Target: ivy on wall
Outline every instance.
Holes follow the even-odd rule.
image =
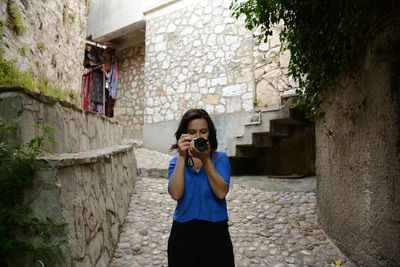
[[[33,138],[23,147],[19,148],[19,145],[9,142],[10,135],[15,135],[16,128],[12,123],[0,120],[0,266],[8,267],[16,266],[21,256],[31,263],[31,266],[39,266],[39,263],[48,266],[53,266],[57,262],[62,266],[66,265],[64,256],[59,246],[65,241],[56,241],[51,238],[64,229],[68,224],[62,221],[56,222],[50,219],[42,220],[36,217],[32,216],[30,207],[24,196],[27,189],[31,188],[33,184],[35,169],[34,162],[36,157],[44,151],[43,147],[46,142],[56,143],[49,135],[54,130],[47,124],[35,125],[36,128],[42,130],[42,134]]]
[[[18,35],[21,35],[26,32],[29,28],[23,24],[23,16],[21,12],[18,8],[12,1],[8,1],[7,4],[7,13],[9,14],[10,20],[10,25]]]
[[[251,30],[257,28],[261,30],[260,41],[266,41],[268,36],[272,34],[271,26],[283,22],[284,27],[280,34],[280,39],[283,49],[289,49],[291,56],[289,66],[289,74],[300,84],[297,92],[299,96],[295,104],[304,110],[306,115],[309,119],[324,118],[325,112],[322,107],[322,103],[330,103],[331,99],[327,99],[327,92],[336,89],[341,75],[354,73],[358,69],[357,58],[363,53],[367,43],[375,37],[381,30],[389,25],[400,22],[400,2],[396,0],[351,0],[324,1],[316,0],[249,0],[245,1],[233,0],[230,8],[237,19],[241,15],[245,15],[246,27]],[[345,115],[354,122],[357,116],[356,112],[367,102],[355,103],[353,109]]]

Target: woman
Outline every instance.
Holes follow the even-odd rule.
[[[223,152],[216,152],[218,144],[216,137],[216,129],[208,113],[202,109],[191,109],[183,115],[178,129],[175,134],[176,142],[170,149],[178,149],[179,155],[171,160],[169,167],[169,178],[168,191],[172,198],[178,202],[173,217],[173,223],[168,243],[168,267],[234,267],[233,249],[227,224],[228,218],[226,202],[225,198],[228,192],[230,180],[230,166],[228,156]],[[195,147],[194,139],[201,137],[208,140],[205,150],[201,151]]]

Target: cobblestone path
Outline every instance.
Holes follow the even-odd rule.
[[[353,266],[320,228],[316,222],[316,196],[314,192],[275,192],[244,185],[233,181],[227,197],[228,207],[230,232],[234,248],[236,266],[271,266],[275,267],[316,266]],[[119,242],[110,267],[124,267],[167,266],[167,242],[172,221],[172,216],[175,206],[175,202],[169,195],[167,191],[167,178],[150,178],[140,177],[136,184]],[[142,149],[136,157],[150,155],[150,152]],[[162,166],[169,163],[158,163]],[[170,159],[163,154],[164,159]]]

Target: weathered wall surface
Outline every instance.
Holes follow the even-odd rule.
[[[5,1],[0,1],[0,20],[5,22],[3,42],[4,42],[3,48],[5,52],[4,57],[9,60],[15,59],[16,63],[20,70],[32,69],[35,75],[39,77],[47,77],[54,86],[65,89],[71,89],[80,93],[81,78],[83,71],[84,44],[86,36],[86,30],[89,1],[81,1],[77,0],[67,1],[58,1],[54,0],[42,1],[7,0]],[[8,9],[13,6],[22,14],[22,24],[28,28],[25,33],[17,34]]]
[[[143,117],[145,105],[144,67],[145,47],[145,43],[137,46],[131,47],[117,52],[119,74],[120,80],[119,80],[121,89],[119,97],[114,108],[114,118],[122,125],[130,128],[138,138],[142,138],[142,133]]]
[[[278,35],[280,28],[276,26],[273,37],[263,44],[259,44],[251,32],[245,29],[243,19],[237,20],[232,17],[229,9],[230,1],[226,0],[209,1],[199,0],[183,5],[172,5],[146,14],[146,36],[144,66],[141,66],[142,58],[138,47],[132,47],[118,52],[121,72],[121,95],[116,105],[116,119],[136,132],[137,137],[143,136],[148,147],[165,152],[168,140],[163,137],[151,138],[150,129],[159,129],[158,123],[169,122],[175,125],[184,112],[190,108],[205,108],[211,115],[236,114],[240,117],[256,108],[275,107],[281,104],[281,95],[285,91],[296,86],[287,76],[288,52],[280,53],[280,45]]]
[[[324,229],[344,253],[361,266],[400,266],[400,114],[400,59],[399,55],[400,41],[397,29],[383,33],[368,49],[361,61],[361,67],[355,77],[356,82],[346,77],[342,79],[340,86],[334,94],[333,104],[326,107],[327,126],[335,131],[332,137],[326,137],[322,122],[316,123],[316,164],[319,220]],[[361,103],[365,99],[366,105],[357,110],[358,117],[355,124],[344,116],[350,112],[352,105]]]
[[[202,1],[197,3],[164,15],[147,20],[146,30],[145,95],[147,100],[144,112],[144,120],[146,124],[155,123],[177,119],[190,107],[201,107],[212,113],[229,113],[253,110],[253,80],[252,34],[242,26],[244,22],[238,22],[230,16],[229,5],[231,1]]]
[[[64,221],[69,224],[65,231],[64,235],[56,238],[67,240],[61,249],[63,249],[68,266],[108,266],[118,241],[119,231],[123,224],[127,211],[130,197],[132,193],[136,179],[136,169],[134,149],[130,146],[117,146],[107,149],[98,149],[95,153],[83,153],[71,155],[66,159],[65,155],[52,155],[45,158],[45,162],[39,162],[40,167],[37,171],[34,187],[27,197],[35,216],[42,219],[48,217],[54,220]]]
[[[48,150],[55,152],[55,154],[44,155],[37,162],[37,167],[33,188],[26,194],[26,201],[31,204],[34,215],[45,220],[46,216],[54,220],[63,220],[69,224],[65,232],[54,238],[65,241],[62,247],[68,266],[108,266],[118,239],[119,230],[122,226],[137,176],[136,161],[133,145],[124,144],[121,126],[107,118],[94,112],[84,111],[70,104],[20,88],[7,88],[3,87],[0,91],[0,119],[13,122],[17,128],[17,134],[13,137],[17,144],[25,143],[35,136],[41,134],[39,130],[32,127],[34,124],[49,123],[51,127],[55,128],[53,137],[58,144],[47,146]]]
[[[56,153],[76,153],[83,151],[115,145],[122,144],[123,135],[121,126],[116,122],[108,118],[97,113],[83,110],[69,103],[57,99],[32,92],[22,88],[4,87],[0,87],[0,118],[14,122],[18,129],[16,139],[18,143],[25,143],[40,133],[40,130],[32,127],[33,125],[44,122],[49,124],[54,130],[51,135],[57,142],[57,144],[47,144],[46,149]]]
[[[254,103],[257,109],[281,106],[281,95],[286,91],[291,90],[294,92],[298,85],[288,74],[288,69],[290,57],[290,54],[288,50],[282,50],[281,44],[279,38],[279,34],[283,27],[283,24],[273,26],[272,30],[273,35],[268,37],[267,42],[260,42],[256,37],[254,41],[255,42],[253,51],[254,61],[254,67],[255,83],[256,85]],[[257,32],[254,33],[257,37]]]

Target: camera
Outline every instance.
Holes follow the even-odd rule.
[[[200,151],[205,151],[207,149],[208,145],[208,140],[204,138],[200,137],[201,138],[193,138],[194,142],[194,146]]]

